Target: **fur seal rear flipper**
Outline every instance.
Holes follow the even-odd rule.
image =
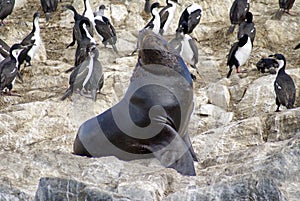
[[[150,30],[142,30],[139,34],[139,55],[138,60],[125,95],[118,103],[101,114],[83,123],[79,129],[73,146],[74,154],[94,157],[111,156],[115,156],[122,160],[129,160],[153,157],[157,158],[163,166],[175,169],[182,174],[191,176],[196,175],[193,161],[197,161],[188,133],[187,133],[189,121],[193,110],[193,82],[189,72],[183,60],[174,49],[168,46],[168,42],[161,36],[156,34]]]

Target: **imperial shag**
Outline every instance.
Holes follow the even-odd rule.
[[[256,30],[253,20],[253,16],[251,12],[247,12],[246,15],[246,20],[239,25],[238,35],[238,39],[240,38],[245,34],[246,34],[250,37],[252,44],[253,44],[256,34]]]
[[[294,82],[290,75],[286,74],[285,69],[286,65],[286,61],[285,57],[281,54],[273,54],[275,55],[270,55],[275,58],[279,64],[279,70],[278,70],[276,78],[274,82],[274,87],[276,95],[276,103],[277,107],[276,112],[280,111],[279,109],[281,105],[285,106],[288,110],[289,109],[293,108],[294,102],[295,102],[296,90]]]
[[[292,8],[295,1],[296,0],[279,0],[279,8],[274,17],[273,18],[273,19],[280,20],[282,16],[284,13],[284,12],[288,14],[293,15],[290,11],[291,7]]]
[[[234,1],[231,7],[230,12],[230,17],[231,25],[226,33],[229,34],[233,33],[235,26],[238,25],[245,20],[246,16],[246,14],[249,10],[250,9],[250,5],[249,0],[234,0]]]
[[[252,49],[252,43],[250,38],[246,33],[244,36],[239,39],[239,41],[234,43],[231,48],[229,53],[227,61],[227,65],[229,66],[229,71],[227,75],[227,78],[229,78],[234,67],[237,69],[237,73],[241,72],[240,71],[240,66],[244,65],[250,56]]]
[[[182,26],[184,36],[180,36],[177,33],[176,38],[175,38],[170,41],[169,45],[177,51],[186,63],[190,65],[192,68],[196,69],[198,74],[199,74],[199,72],[196,65],[197,65],[198,61],[198,49],[196,45],[195,40],[189,35],[188,34],[188,25],[187,23],[183,23]],[[191,77],[196,80],[196,76],[192,74],[191,73]]]
[[[56,11],[57,9],[58,4],[58,0],[41,0],[40,3],[41,1],[41,5],[44,12],[46,16],[46,21],[49,21],[50,18],[52,13]],[[61,3],[61,0],[60,1]]]
[[[20,66],[25,60],[30,67],[31,65],[31,59],[33,59],[35,55],[38,51],[41,43],[42,42],[40,34],[39,19],[40,15],[37,11],[33,16],[33,27],[31,32],[22,40],[21,44],[24,46],[28,46],[28,48],[27,48],[21,52],[20,59],[19,58]]]
[[[199,23],[201,18],[202,8],[198,4],[194,3],[193,3],[186,8],[181,15],[176,32],[177,33],[183,32],[183,26],[184,22],[188,27],[187,34],[191,34],[194,29]]]
[[[81,39],[82,38],[80,29],[79,25],[82,19],[83,20],[86,22],[87,22],[87,28],[90,35],[93,36],[93,31],[94,27],[93,26],[88,18],[81,15],[80,15],[72,5],[66,5],[65,8],[71,10],[74,14],[74,23],[72,36],[73,40],[67,47],[68,49],[70,46],[74,46],[76,42],[79,44]]]
[[[115,29],[111,23],[110,22],[108,18],[104,16],[104,11],[104,10],[103,11],[94,13],[95,14],[97,14],[94,17],[94,21],[96,32],[101,39],[105,47],[108,43],[112,46],[114,51],[117,53],[118,53],[117,47],[116,46],[117,38]],[[102,7],[100,6],[100,9],[104,9]]]
[[[178,0],[166,0],[167,6],[166,6],[159,12],[161,21],[160,28],[160,34],[163,35],[168,30],[169,26],[171,23],[174,17],[176,9],[176,4],[177,4],[181,5],[178,2]]]
[[[16,76],[20,76],[18,69],[19,64],[18,63],[18,57],[23,49],[25,49],[28,47],[25,47],[20,44],[14,44],[10,49],[10,56],[6,57],[0,64],[0,93],[3,94],[3,90],[8,88],[8,92],[5,94],[11,95],[15,95],[20,96],[17,94],[12,94],[11,91],[13,87],[14,81],[16,77]]]
[[[15,0],[0,0],[0,19],[1,21],[0,26],[4,25],[5,23],[4,24],[4,19],[9,16],[12,12],[15,4]]]

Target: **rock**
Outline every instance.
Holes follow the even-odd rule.
[[[123,25],[125,22],[126,16],[127,18],[128,12],[126,6],[121,4],[115,4],[117,5],[112,4],[111,7],[111,13],[112,19],[114,26],[118,26],[116,27]]]
[[[297,109],[293,109],[281,112],[275,113],[274,114],[267,117],[266,122],[267,135],[266,137],[267,141],[273,142],[276,141],[280,141],[292,138],[295,134],[300,132],[300,111],[298,107]]]
[[[253,80],[253,79],[250,78],[249,77],[245,78],[236,80],[235,81],[229,88],[230,93],[231,97],[231,99],[233,102],[237,102],[241,101],[244,96],[246,91]]]
[[[79,182],[75,180],[58,178],[40,178],[38,189],[35,196],[35,201],[56,200],[84,200],[88,201],[101,200],[124,201],[129,201],[129,199],[123,197],[117,196],[109,192],[106,192],[96,187],[86,185],[86,184]]]
[[[266,29],[268,38],[272,43],[277,44],[280,40],[280,43],[284,43],[290,41],[295,41],[296,39],[295,35],[294,37],[294,32],[296,31],[297,21],[295,21],[289,18],[290,19],[283,19],[286,17],[284,16],[281,21],[273,20],[267,20],[264,25]]]
[[[192,143],[199,160],[206,167],[219,162],[227,158],[228,154],[237,152],[236,151],[245,149],[250,146],[256,146],[264,143],[263,139],[264,125],[259,117],[255,117],[244,120],[238,122],[234,122],[230,124],[225,126],[221,126],[216,129],[212,129],[205,132],[192,138]],[[212,163],[211,158],[215,161]]]
[[[95,102],[76,93],[64,101],[59,100],[68,87],[69,75],[63,72],[73,66],[76,46],[66,49],[72,38],[73,14],[62,7],[67,4],[72,4],[81,15],[84,9],[82,0],[59,2],[59,8],[47,24],[42,16],[40,23],[44,49],[28,68],[21,68],[24,82],[16,81],[12,92],[19,93],[22,97],[0,96],[0,200],[124,200],[281,200],[299,200],[300,194],[300,166],[300,130],[299,125],[300,83],[298,50],[292,51],[293,46],[299,43],[299,16],[284,15],[280,21],[269,20],[279,5],[269,0],[251,1],[251,8],[257,30],[257,38],[249,61],[242,67],[246,72],[239,74],[234,73],[229,79],[225,78],[227,73],[226,57],[232,44],[236,39],[236,34],[226,35],[229,25],[229,11],[233,0],[215,0],[198,2],[203,9],[201,21],[190,36],[196,37],[199,51],[198,66],[200,74],[194,82],[194,110],[189,123],[188,131],[199,162],[194,162],[197,176],[191,177],[182,176],[173,169],[163,167],[156,158],[130,161],[122,161],[113,156],[97,158],[80,157],[72,154],[74,138],[79,127],[84,121],[105,111],[123,98],[138,58],[137,54],[128,56],[136,47],[138,32],[152,17],[143,13],[143,2],[130,0],[114,1],[105,0],[101,1],[89,0],[93,10],[97,10],[100,3],[107,7],[105,14],[114,25],[118,36],[117,45],[120,55],[115,54],[110,46],[105,48],[98,38],[99,59],[104,71],[104,85]],[[295,108],[289,110],[282,106],[279,113],[274,112],[276,108],[273,84],[275,75],[269,75],[258,72],[255,65],[259,59],[275,53],[283,53],[287,60],[287,72],[294,79],[297,90]],[[33,12],[40,9],[40,4],[31,0],[21,0],[16,2],[16,8],[7,19],[7,25],[0,27],[1,38],[10,45],[21,40],[31,31]],[[180,15],[186,7],[194,1],[187,0],[180,2],[170,27],[164,37],[169,40],[174,37]],[[295,5],[291,11],[299,12],[299,6]],[[166,4],[164,0],[159,0],[162,6]]]
[[[230,100],[230,94],[227,86],[217,83],[213,83],[208,86],[207,93],[209,100],[210,103],[220,107],[226,110],[229,106]]]
[[[236,181],[224,182],[220,184],[215,184],[209,189],[198,188],[192,189],[187,189],[186,191],[178,192],[174,193],[167,197],[164,201],[181,200],[220,200],[224,201],[235,200],[275,200],[282,201],[286,200],[283,196],[277,185],[276,185],[272,179],[266,178],[259,179],[253,178],[246,178]]]
[[[241,101],[237,104],[236,108],[238,113],[241,118],[246,118],[257,115],[257,114],[262,113],[268,113],[272,112],[276,110],[275,97],[274,87],[273,85],[275,77],[275,75],[271,75],[267,76],[264,76],[255,80],[254,82],[249,85]]]
[[[205,104],[207,105],[202,105],[199,110],[199,112],[200,116],[207,116],[209,120],[207,121],[211,123],[211,127],[217,127],[229,124],[233,118],[233,112],[227,112],[223,109],[211,104]],[[202,117],[204,118],[206,117]]]

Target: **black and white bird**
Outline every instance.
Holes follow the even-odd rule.
[[[300,48],[300,43],[294,48],[295,50]]]
[[[284,56],[281,54],[273,54],[275,55],[270,55],[272,56],[276,59],[279,64],[279,70],[278,70],[276,78],[274,82],[274,86],[276,97],[276,103],[277,107],[276,112],[280,111],[279,109],[281,105],[285,106],[288,110],[289,109],[293,108],[294,102],[295,102],[296,90],[294,82],[290,75],[288,75],[285,71],[286,64],[286,60]]]
[[[143,29],[147,29],[151,30],[156,34],[161,34],[159,33],[160,29],[160,25],[161,23],[160,21],[159,8],[161,8],[160,4],[157,2],[156,2],[151,5],[151,11],[152,17],[151,19],[146,25]],[[136,47],[134,50],[130,55],[134,55],[134,53],[136,53],[138,49],[138,43]]]
[[[27,48],[28,47],[25,47],[20,44],[15,44],[10,48],[10,52],[9,56],[4,59],[0,64],[0,93],[3,94],[5,89],[8,89],[8,92],[4,92],[8,95],[20,95],[11,93],[16,76],[20,76],[18,69],[19,64],[18,63],[18,57],[23,50]]]
[[[72,37],[72,42],[66,47],[68,48],[75,45],[75,43],[79,44],[79,43],[81,39],[82,38],[80,29],[79,25],[82,19],[83,20],[87,22],[88,22],[87,27],[89,33],[93,38],[93,32],[94,28],[92,24],[86,16],[85,18],[82,14],[81,16],[72,5],[66,5],[65,8],[71,10],[73,12],[74,16],[74,23]]]
[[[188,25],[188,29],[187,34],[191,34],[196,26],[199,24],[201,17],[202,10],[201,6],[195,3],[194,3],[190,5],[189,5],[183,12],[180,17],[177,30],[176,29],[176,33],[184,32],[183,31],[183,23],[185,23]]]
[[[79,26],[80,27],[81,39],[78,44],[76,49],[75,56],[75,62],[74,66],[77,66],[81,64],[86,58],[87,57],[90,50],[89,50],[91,46],[95,46],[96,44],[96,42],[94,38],[90,35],[88,30],[89,20],[81,20]]]
[[[249,10],[250,9],[250,5],[249,0],[234,0],[234,1],[231,7],[229,15],[230,17],[231,25],[226,33],[229,34],[233,33],[234,30],[236,25],[238,25],[245,20],[246,16],[246,14]]]
[[[118,54],[118,51],[116,46],[117,38],[116,32],[114,27],[113,26],[110,22],[108,18],[104,16],[104,9],[103,11],[103,15],[102,12],[100,12],[94,13],[96,14],[94,17],[94,21],[96,32],[101,39],[105,47],[108,43],[112,46],[114,51]]]
[[[58,6],[58,0],[40,0],[42,8],[46,16],[46,21],[48,22],[50,18],[52,13],[56,11]]]
[[[97,94],[97,93],[103,86],[104,81],[103,70],[101,65],[99,61],[98,62],[99,53],[96,47],[92,45],[89,49],[88,55],[84,61],[78,66],[75,67],[74,71],[71,73],[69,81],[69,86],[61,100],[64,100],[71,95],[74,91],[78,91],[79,89],[80,95],[90,98],[92,98],[95,102]]]
[[[169,42],[170,47],[174,48],[180,55],[186,63],[190,65],[192,68],[196,69],[198,74],[199,74],[199,72],[196,65],[197,65],[198,61],[198,49],[196,45],[195,41],[188,33],[188,25],[187,23],[183,23],[182,26],[183,32],[183,36],[176,35],[176,37]],[[191,77],[194,79],[197,77],[191,73]]]
[[[34,57],[38,51],[42,42],[41,36],[40,33],[39,19],[40,15],[37,11],[33,16],[33,24],[32,31],[22,40],[21,45],[25,46],[29,46],[21,52],[20,59],[20,65],[24,62],[27,62],[28,65],[31,66],[31,61]],[[26,67],[26,63],[25,64]]]
[[[246,15],[246,20],[242,22],[239,26],[238,33],[238,39],[242,37],[245,33],[246,34],[250,37],[252,44],[253,44],[256,34],[256,30],[255,25],[253,21],[253,16],[251,12],[247,12]]]
[[[244,65],[250,56],[252,49],[252,43],[250,37],[246,34],[240,38],[238,42],[235,42],[232,46],[228,55],[227,62],[228,67],[229,65],[229,71],[227,75],[227,78],[229,78],[234,67],[236,68],[238,74],[240,72],[240,66]]]
[[[292,8],[295,1],[296,0],[279,0],[279,8],[274,17],[273,18],[273,19],[280,20],[283,14],[286,13],[290,15],[294,15],[290,12],[291,7]]]
[[[145,29],[149,29],[153,31],[154,33],[159,34],[161,21],[160,18],[159,12],[159,8],[161,8],[160,4],[157,2],[156,2],[151,5],[151,10],[152,18],[147,24],[144,28]]]
[[[159,13],[161,22],[160,27],[160,34],[162,35],[166,33],[174,17],[176,9],[176,4],[181,5],[178,2],[178,0],[166,0],[167,6],[164,7]]]
[[[10,48],[8,44],[4,41],[1,39],[0,40],[0,62],[4,60],[5,58],[9,56]]]
[[[12,12],[15,4],[15,0],[0,0],[0,17],[1,21],[0,26],[4,25],[5,23],[4,24],[4,19],[8,17]]]
[[[150,0],[145,0],[144,9],[145,13],[150,14],[151,10],[151,4]]]

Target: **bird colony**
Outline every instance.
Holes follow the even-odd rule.
[[[0,0],[0,117],[0,153],[3,159],[0,163],[0,169],[6,169],[0,179],[4,181],[0,186],[0,200],[63,200],[67,199],[92,200],[264,200],[293,200],[300,196],[299,160],[300,130],[299,89],[300,77],[299,64],[300,46],[299,29],[300,9],[296,1],[282,0],[278,2],[243,0],[213,1],[148,0],[106,1],[81,0],[69,1],[48,0],[31,1]],[[282,162],[290,172],[280,173]],[[74,185],[69,189],[64,187],[66,183]],[[276,170],[282,177],[275,175]],[[293,156],[292,149],[297,149]]]

